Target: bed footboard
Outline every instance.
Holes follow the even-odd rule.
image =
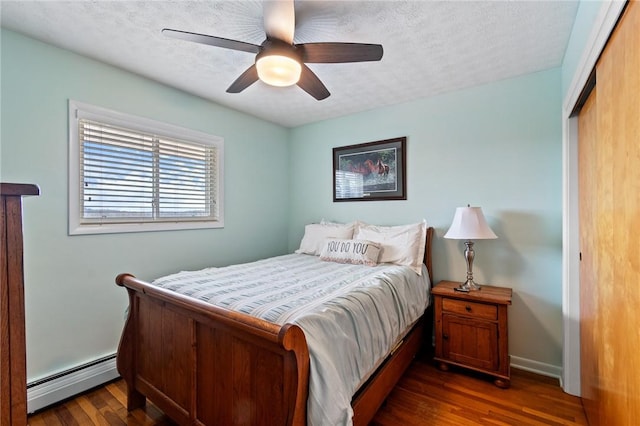
[[[128,274],[121,274],[116,279],[117,284],[127,288],[130,303],[128,316],[118,349],[117,369],[128,385],[128,410],[144,406],[147,397],[170,417],[180,424],[221,425],[304,425],[306,421],[306,405],[309,375],[309,356],[307,344],[302,330],[294,325],[279,326],[244,314],[229,311],[153,286]]]

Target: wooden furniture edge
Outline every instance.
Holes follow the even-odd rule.
[[[287,324],[281,327],[275,324],[237,312],[233,312],[150,284],[127,273],[116,276],[116,283],[126,288],[129,296],[129,311],[119,345],[117,359],[117,369],[127,384],[127,408],[131,410],[143,406],[148,396],[162,410],[180,424],[203,424],[197,419],[202,408],[197,403],[198,397],[195,385],[198,381],[195,350],[201,345],[196,336],[198,326],[203,325],[229,335],[217,347],[233,338],[281,353],[284,376],[282,380],[284,391],[284,425],[305,425],[309,377],[309,353],[303,331],[297,325]],[[165,379],[155,381],[143,373],[141,363],[146,355],[141,354],[141,345],[148,343],[141,329],[145,323],[162,324],[162,329],[174,314],[184,317],[193,330],[189,331],[193,339],[189,343],[193,349],[184,351],[186,360],[180,358],[176,363],[188,365],[193,386],[187,389],[188,395],[170,396],[171,390],[163,389]],[[423,317],[405,339],[403,343],[381,366],[352,402],[354,410],[354,419],[359,425],[368,423],[418,351],[423,337]],[[426,234],[424,261],[432,284],[432,241],[434,230],[430,226]],[[261,365],[263,371],[278,367]],[[187,404],[179,404],[175,399],[188,400]],[[174,346],[165,350],[175,350]],[[265,408],[273,409],[273,404]]]
[[[502,304],[512,305],[513,292],[512,288],[489,285],[481,285],[481,290],[470,292],[461,292],[453,289],[463,284],[460,282],[444,280],[434,284],[431,291],[433,295],[439,295],[454,299],[473,301],[481,303]]]
[[[424,254],[423,262],[426,266],[428,270],[430,284],[433,288],[434,284],[433,278],[432,255],[432,244],[434,233],[434,227],[428,227],[426,231],[425,251]]]
[[[0,283],[0,425],[27,425],[26,343],[23,265],[23,246],[22,197],[39,195],[39,186],[30,184],[2,183],[0,185]]]
[[[0,195],[5,196],[35,196],[40,194],[40,190],[38,186],[33,184],[11,183],[2,182],[0,185]]]

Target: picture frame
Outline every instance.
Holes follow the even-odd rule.
[[[406,137],[396,138],[333,148],[333,202],[360,201],[406,200]]]

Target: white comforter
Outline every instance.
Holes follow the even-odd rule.
[[[177,273],[155,280],[154,284],[231,310],[235,310],[279,324],[294,323],[303,328],[310,353],[310,377],[308,407],[308,422],[309,426],[330,425],[351,425],[353,412],[350,403],[355,392],[387,355],[407,328],[417,320],[428,305],[430,285],[425,267],[421,277],[407,267],[383,264],[373,267],[320,261],[315,255],[290,254],[245,264]]]

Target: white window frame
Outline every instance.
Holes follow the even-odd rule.
[[[69,157],[68,198],[69,202],[68,223],[68,229],[69,235],[77,235],[158,231],[215,228],[224,228],[224,138],[146,118],[131,115],[69,99]],[[205,220],[199,221],[187,220],[131,221],[124,223],[113,222],[107,223],[87,223],[82,221],[82,202],[81,169],[79,125],[79,119],[85,119],[142,132],[146,132],[167,138],[193,142],[208,145],[215,147],[217,153],[216,198],[217,216],[216,220]]]

